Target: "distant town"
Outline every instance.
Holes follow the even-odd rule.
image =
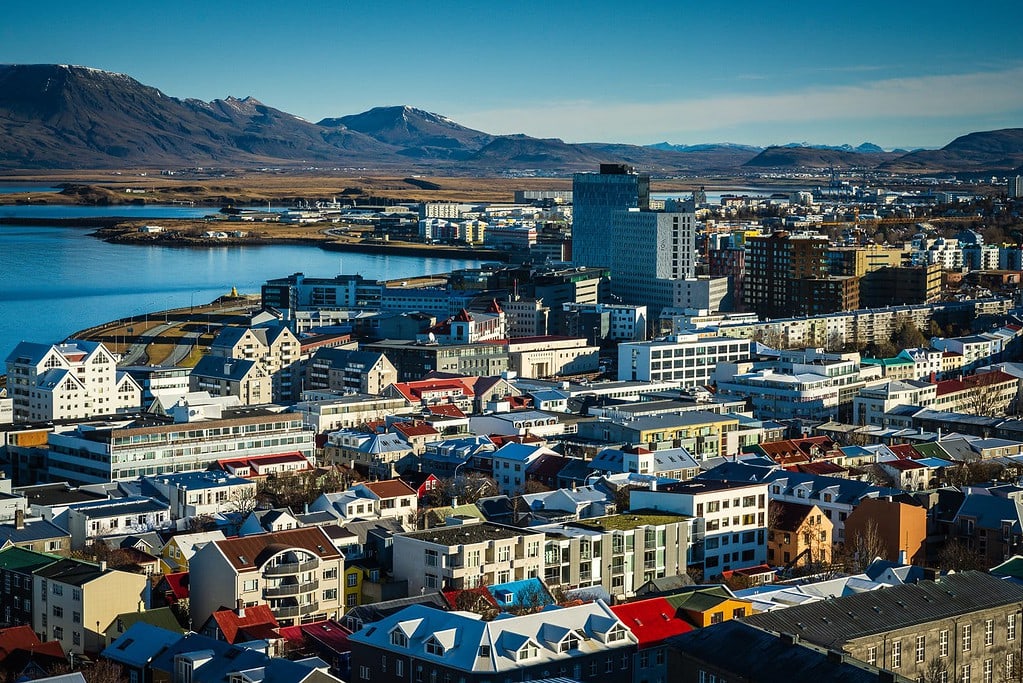
[[[307,200],[285,210],[229,207],[204,219],[117,221],[97,233],[110,241],[204,246],[302,239],[328,249],[424,255],[465,253],[481,263],[442,274],[392,280],[345,272],[282,272],[254,292],[226,292],[217,301],[123,317],[60,339],[27,339],[4,351],[6,374],[0,387],[0,678],[67,682],[400,683],[835,681],[1005,683],[1023,679],[1023,178],[1000,175],[972,183],[927,178],[911,187],[841,172],[784,180],[801,187],[668,193],[651,191],[651,177],[622,162],[574,174],[571,189],[533,189],[527,176],[511,201],[350,201],[344,196]]]

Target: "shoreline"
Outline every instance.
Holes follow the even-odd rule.
[[[458,247],[402,242],[338,240],[319,231],[316,235],[302,235],[291,237],[269,236],[257,236],[214,238],[186,235],[176,232],[149,234],[139,233],[133,223],[140,222],[182,223],[193,225],[198,221],[191,219],[158,219],[143,217],[109,216],[67,218],[28,218],[0,217],[0,225],[49,226],[93,229],[88,235],[112,244],[143,246],[152,245],[178,248],[203,249],[222,247],[301,246],[317,247],[324,251],[463,259],[468,260],[508,262],[511,258],[510,252],[468,247]],[[232,223],[231,226],[246,227],[246,223]]]

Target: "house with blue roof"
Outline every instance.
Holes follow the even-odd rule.
[[[254,500],[257,486],[255,481],[218,470],[213,471],[196,471],[150,476],[142,478],[143,488],[148,487],[169,503],[172,518],[176,520],[185,519],[203,515],[214,515],[224,512],[235,512],[244,507],[246,501]]]
[[[152,680],[147,676],[148,668],[153,659],[182,638],[183,634],[152,625],[143,621],[137,621],[102,651],[101,656],[122,666],[126,677],[130,680],[138,682]]]
[[[498,584],[486,588],[502,611],[512,610],[521,608],[534,610],[538,610],[554,604],[555,600],[539,578],[533,577],[522,580]]]
[[[509,495],[520,493],[524,490],[528,466],[543,455],[560,455],[543,445],[509,442],[493,453],[492,458],[492,474],[498,488],[499,493]]]

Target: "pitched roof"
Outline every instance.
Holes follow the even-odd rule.
[[[793,532],[797,531],[806,519],[812,512],[814,508],[813,506],[789,502],[779,501],[771,501],[770,505],[773,512],[777,511],[773,522],[770,527],[774,529]]]
[[[626,626],[630,628],[639,640],[639,647],[643,647],[659,643],[669,637],[691,631],[693,628],[690,624],[676,616],[676,610],[664,597],[655,597],[624,604],[612,606],[611,609]]]
[[[331,559],[340,557],[340,553],[320,526],[302,528],[235,538],[212,542],[237,571],[245,571],[260,567],[272,557],[291,548],[301,548],[323,559]]]
[[[33,655],[40,654],[64,660],[64,653],[59,641],[53,641],[41,642],[30,626],[26,625],[21,625],[0,629],[0,662],[4,662],[10,657],[20,651],[29,653]]]
[[[135,668],[142,668],[155,656],[182,638],[180,632],[171,631],[143,622],[135,622],[122,635],[115,640],[103,651],[102,656],[106,659]]]
[[[368,482],[360,485],[372,492],[381,499],[411,496],[416,496],[418,492],[400,479],[392,479],[373,482]]]
[[[789,683],[793,681],[827,681],[831,683],[877,683],[881,678],[877,669],[849,658],[835,658],[822,651],[801,643],[789,644],[772,634],[738,620],[729,620],[711,627],[699,629],[671,638],[668,642],[668,647],[696,660],[730,673],[729,680],[733,677],[763,683]],[[911,680],[894,674],[892,683],[901,683]]]
[[[247,633],[259,626],[268,626],[276,628],[278,623],[269,606],[264,603],[244,608],[244,614],[240,615],[233,609],[223,608],[212,613],[210,617],[215,623],[227,642],[233,644],[241,641],[250,640]]]
[[[946,575],[936,580],[902,585],[753,615],[745,619],[750,625],[779,633],[790,633],[824,647],[839,648],[852,639],[928,623],[1023,601],[1023,587],[976,570]]]

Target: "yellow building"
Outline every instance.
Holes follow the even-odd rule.
[[[165,574],[189,571],[189,562],[196,552],[209,542],[216,540],[223,540],[227,537],[220,530],[209,532],[176,535],[167,542],[160,553],[160,570]]]
[[[362,587],[364,576],[364,569],[358,566],[353,564],[345,567],[344,571],[343,598],[343,605],[346,610],[362,604]]]
[[[701,628],[733,619],[740,618],[753,614],[752,602],[734,597],[725,586],[707,587],[668,597],[668,602],[676,609],[678,614],[694,626]]]
[[[833,538],[833,522],[815,505],[807,505],[773,500],[770,504],[768,523],[768,544],[767,557],[770,564],[796,567],[830,562],[833,558],[832,548]]]

